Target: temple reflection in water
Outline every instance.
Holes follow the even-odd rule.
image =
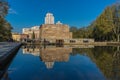
[[[47,68],[49,69],[53,67],[55,61],[56,62],[65,62],[69,61],[69,54],[72,53],[72,48],[65,48],[61,47],[58,47],[54,48],[45,48],[47,49],[42,48],[40,51],[40,57],[43,62],[45,62]]]
[[[35,56],[40,56],[41,62],[42,60],[45,64],[47,69],[49,69],[53,68],[55,62],[65,62],[69,61],[69,56],[71,52],[72,54],[72,48],[66,47],[67,48],[63,47],[54,47],[56,46],[52,47],[45,47],[47,48],[36,46],[24,46],[23,50],[23,54],[31,54]]]

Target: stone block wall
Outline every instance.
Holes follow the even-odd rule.
[[[40,28],[40,35],[41,39],[68,39],[72,38],[72,34],[73,33],[69,32],[69,26],[60,24],[43,24],[45,25],[41,25]]]

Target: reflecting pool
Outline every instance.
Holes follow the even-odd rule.
[[[60,47],[54,46],[47,46],[29,45],[31,46],[25,45],[27,46],[22,46],[20,50],[19,50],[17,54],[14,58],[9,67],[5,73],[2,79],[3,80],[120,80],[120,47],[118,46],[99,47],[91,46],[64,46]]]

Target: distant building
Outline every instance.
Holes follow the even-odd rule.
[[[44,24],[40,26],[40,39],[43,41],[44,40],[48,41],[52,43],[54,43],[58,42],[59,44],[59,42],[63,43],[67,40],[72,39],[72,32],[69,31],[69,26],[68,25],[58,24]]]
[[[47,13],[45,19],[45,24],[54,24],[54,17],[52,13]]]
[[[59,20],[56,24],[62,24]]]
[[[62,24],[59,20],[55,25],[54,22],[54,17],[52,13],[47,13],[45,19],[45,24],[42,24],[40,27],[40,38],[43,42],[44,40],[51,43],[62,43],[66,42],[66,40],[72,39],[72,32],[70,32],[69,27],[68,25]]]
[[[33,39],[33,35],[34,36],[36,40],[40,40],[42,42],[46,41],[52,43],[60,43],[58,42],[63,43],[69,40],[70,39],[72,39],[72,32],[70,32],[69,27],[68,25],[63,24],[59,21],[55,24],[54,25],[55,20],[54,22],[54,17],[52,13],[47,13],[45,17],[45,24],[43,24],[39,26],[35,26],[31,28],[23,28],[23,34],[25,34],[29,35],[29,39]]]
[[[15,41],[21,41],[21,34],[17,33],[12,33],[12,39]]]
[[[74,43],[78,44],[85,43],[93,43],[94,41],[94,39],[80,38],[76,39],[78,38],[74,39],[72,37],[72,32],[70,32],[70,27],[68,25],[64,24],[59,21],[56,23],[55,23],[53,14],[51,13],[47,13],[45,17],[45,21],[44,24],[43,24],[39,26],[35,26],[31,28],[23,28],[23,32],[24,36],[23,34],[22,39],[27,36],[27,39],[31,40],[29,41],[34,40],[38,40],[38,42],[40,41],[42,43],[58,43],[62,44],[66,43],[67,44],[71,43],[75,44]]]
[[[35,26],[31,28],[23,28],[23,32],[21,33],[26,34],[30,37],[27,38],[32,39],[34,35],[35,39],[39,39],[39,26]]]
[[[29,37],[29,35],[27,34],[21,34],[21,41],[27,41],[27,40]]]

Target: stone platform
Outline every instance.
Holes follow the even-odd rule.
[[[22,44],[20,43],[13,43],[9,42],[11,43],[7,42],[1,42],[0,45],[0,60],[4,57],[5,57],[10,54],[13,50],[14,49]]]
[[[0,78],[1,78],[9,65],[12,60],[19,49],[21,45],[21,43],[5,42],[0,42]]]

